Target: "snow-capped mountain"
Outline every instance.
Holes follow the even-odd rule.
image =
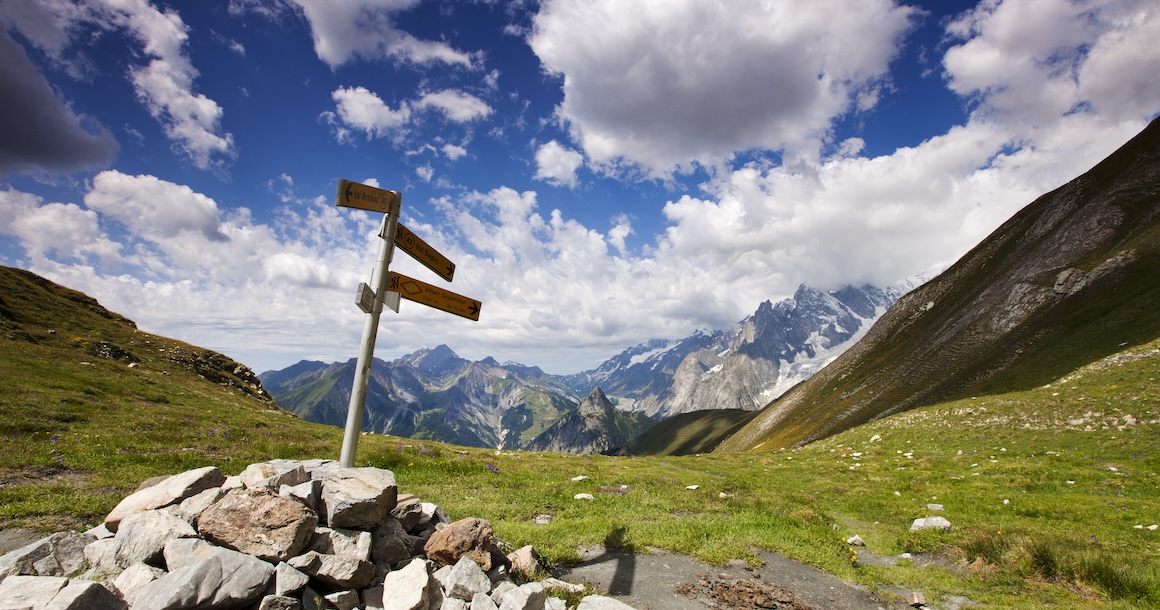
[[[859,339],[894,301],[923,281],[921,277],[884,289],[871,286],[850,286],[827,292],[801,285],[792,298],[775,303],[763,302],[754,313],[727,331],[699,331],[682,340],[654,340],[633,347],[604,362],[598,368],[564,378],[565,383],[582,395],[599,384],[620,409],[643,413],[658,419],[696,410],[738,408],[755,411],[826,365]]]

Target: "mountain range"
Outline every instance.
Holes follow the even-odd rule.
[[[391,362],[375,359],[371,368],[362,427],[365,431],[479,447],[519,448],[575,408],[579,400],[572,390],[538,368],[513,363],[501,364],[492,358],[476,361],[464,360],[444,344],[434,348],[422,349]],[[340,363],[302,361],[286,369],[260,374],[263,385],[282,407],[309,421],[345,427],[356,360]]]
[[[462,358],[446,345],[423,349],[391,362],[376,359],[371,369],[363,425],[364,431],[448,442],[460,445],[579,453],[606,452],[628,444],[658,420],[695,410],[756,409],[825,365],[850,345],[911,285],[901,284],[884,290],[868,285],[825,292],[802,285],[793,297],[774,304],[768,301],[728,331],[699,331],[684,339],[650,341],[628,349],[589,371],[567,376],[552,376],[535,367],[486,359],[474,362]],[[303,361],[285,369],[261,374],[262,383],[280,405],[309,421],[344,427],[356,361],[341,363]]]
[[[644,413],[658,420],[693,411],[725,409],[756,410],[822,368],[860,338],[888,307],[922,280],[917,278],[883,289],[868,285],[846,287],[827,292],[801,284],[793,296],[776,303],[762,302],[756,311],[726,331],[699,331],[679,341],[654,340],[629,348],[592,370],[563,377],[564,384],[581,394],[598,386],[624,410]]]

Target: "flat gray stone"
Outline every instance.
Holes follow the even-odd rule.
[[[373,537],[370,532],[337,528],[329,528],[321,526],[315,528],[313,537],[307,549],[324,554],[330,554],[358,559],[364,561],[371,561],[372,555],[372,541]]]
[[[39,610],[47,605],[68,584],[68,579],[61,577],[45,577],[21,575],[14,575],[6,578],[0,582],[0,610],[17,610],[27,608],[35,608]]]
[[[533,582],[524,584],[506,593],[499,604],[499,610],[542,610],[546,602],[547,597],[543,586],[538,583]]]
[[[340,588],[352,588],[357,589],[369,585],[374,579],[377,573],[375,566],[371,563],[348,557],[321,554],[313,551],[304,554],[290,559],[287,563],[291,566],[326,584]]]
[[[56,594],[48,604],[44,606],[44,610],[127,610],[127,604],[99,583],[85,580],[73,579],[66,586]]]
[[[472,600],[477,593],[488,593],[491,589],[492,583],[490,579],[477,563],[466,557],[462,557],[454,566],[451,571],[443,582],[443,587],[447,596],[465,600]]]
[[[324,471],[321,478],[323,484],[322,501],[325,508],[326,525],[338,528],[372,529],[382,523],[396,505],[397,487],[393,473],[388,470],[367,467],[363,468],[338,468]]]
[[[142,587],[135,598],[132,610],[187,610],[212,607],[215,595],[224,578],[221,562],[217,557],[211,557],[202,561],[174,570]]]
[[[64,532],[51,535],[14,550],[0,557],[0,579],[7,575],[72,576],[79,574],[84,568],[86,563],[84,552],[85,547],[96,540],[95,536],[86,533]]]
[[[110,576],[120,573],[123,569],[117,565],[117,550],[120,543],[114,538],[106,538],[94,541],[85,547],[84,553],[89,569],[84,575],[89,578]]]
[[[149,583],[160,578],[167,573],[163,570],[141,562],[130,566],[115,578],[112,582],[113,587],[119,592],[122,599],[132,604],[137,594]]]
[[[491,598],[497,606],[507,593],[517,588],[517,585],[510,581],[504,581],[495,585],[490,595]]]
[[[123,569],[140,562],[159,567],[163,566],[163,552],[166,544],[171,540],[181,538],[194,538],[198,533],[185,521],[165,511],[159,510],[150,510],[133,514],[121,521],[119,529],[113,540],[117,543],[116,554],[117,566]]]
[[[489,596],[485,594],[478,594],[473,597],[470,607],[470,610],[498,610],[498,607],[495,601]]]
[[[280,596],[291,595],[299,592],[309,584],[309,576],[284,562],[280,562],[276,569],[275,576],[275,594]]]
[[[133,514],[149,510],[153,510],[176,504],[207,489],[221,486],[225,481],[225,475],[217,468],[212,466],[189,471],[170,477],[152,486],[138,491],[124,498],[106,517],[104,522],[109,531],[116,532],[122,520]]]
[[[192,569],[211,560],[220,566],[221,573],[211,601],[214,607],[240,605],[258,600],[272,583],[276,570],[274,566],[253,556],[216,546],[200,539],[178,539],[170,542],[166,547],[164,555],[171,572]]]
[[[219,500],[227,492],[219,487],[215,487],[203,491],[193,496],[182,501],[176,510],[174,514],[196,528],[198,519],[204,511]]]

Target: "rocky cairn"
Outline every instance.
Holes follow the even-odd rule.
[[[584,588],[554,579],[535,581],[541,570],[535,550],[528,546],[505,555],[488,521],[472,518],[452,522],[439,506],[399,492],[392,471],[374,468],[344,468],[331,460],[277,460],[249,465],[239,476],[227,477],[214,466],[149,480],[115,507],[101,526],[83,533],[57,533],[0,557],[0,610],[185,610],[189,609],[308,610],[568,610],[564,600],[551,594],[558,590],[577,592]],[[607,596],[586,596],[575,610],[631,610],[628,606]]]

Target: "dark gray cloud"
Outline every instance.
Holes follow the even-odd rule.
[[[5,31],[0,28],[0,176],[18,173],[39,172],[64,173],[101,167],[111,163],[119,146],[110,132],[102,126],[97,126],[94,132],[82,126],[82,117],[77,115],[59,97],[23,48]]]

